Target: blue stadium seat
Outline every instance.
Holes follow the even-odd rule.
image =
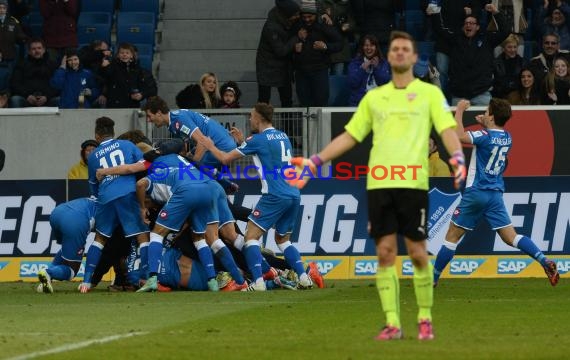
[[[435,49],[434,47],[435,43],[430,41],[418,41],[417,44],[419,56],[427,56],[432,64],[436,64],[436,58]]]
[[[158,19],[159,9],[159,0],[121,0],[120,10],[124,12],[151,12],[155,14],[155,18]]]
[[[153,46],[149,44],[139,44],[135,43],[131,45],[134,45],[138,52],[139,56],[153,56],[154,52]]]
[[[39,4],[39,0],[29,0],[29,3],[28,1],[31,10],[29,11],[34,12],[39,12],[40,10]]]
[[[423,41],[424,39],[426,29],[425,28],[425,16],[423,11],[419,10],[409,10],[405,12],[405,30],[413,36],[416,41]]]
[[[348,82],[348,77],[345,75],[329,75],[329,97],[328,106],[348,106],[349,99],[350,95],[350,88]]]
[[[408,10],[422,10],[421,7],[421,0],[405,0],[405,9]]]
[[[148,44],[154,47],[154,41],[155,37],[154,30],[154,26],[151,24],[136,24],[123,26],[123,25],[117,27],[117,43],[122,43],[124,42],[134,44]]]
[[[524,58],[526,61],[530,61],[531,58],[535,56],[536,52],[536,42],[534,41],[525,41],[524,44]]]
[[[156,18],[154,13],[150,12],[119,12],[117,16],[117,27],[122,26],[127,26],[133,24],[145,24],[149,23],[156,27]]]
[[[0,66],[0,90],[3,90],[8,89],[9,85],[9,80],[11,72],[11,68],[7,66]]]
[[[82,12],[79,17],[77,26],[78,42],[81,43],[90,43],[95,40],[103,40],[109,44],[111,39],[112,15],[104,12]]]
[[[108,13],[102,12],[82,12],[79,16],[78,23],[83,25],[100,24],[105,24],[111,26],[112,22],[112,15]]]
[[[86,12],[102,12],[107,13],[112,15],[114,13],[115,5],[115,0],[81,0],[81,13]]]
[[[140,66],[145,69],[151,71],[152,69],[152,55],[140,55],[138,56],[139,64]]]

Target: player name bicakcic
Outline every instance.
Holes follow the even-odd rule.
[[[198,167],[180,162],[176,168],[161,162],[154,162],[148,170],[148,176],[154,180],[164,179],[170,175],[174,175],[179,179],[200,180],[207,179],[227,179],[231,181],[244,179],[249,180],[260,179],[264,180],[281,178],[285,180],[304,179],[333,179],[341,180],[358,179],[369,175],[376,180],[418,180],[418,170],[422,169],[422,165],[376,165],[371,167],[367,165],[356,165],[346,162],[340,162],[334,165],[316,167],[314,173],[308,165],[300,169],[292,165],[270,168],[251,165],[243,166],[237,165],[233,168],[228,166],[223,166],[218,169],[211,166],[202,165]]]

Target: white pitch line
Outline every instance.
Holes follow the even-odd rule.
[[[86,347],[95,344],[100,344],[134,336],[144,335],[148,332],[134,332],[130,333],[110,336],[98,339],[89,340],[73,344],[69,344],[46,350],[34,352],[6,359],[4,360],[25,360],[35,358],[41,356],[60,353],[78,349]]]

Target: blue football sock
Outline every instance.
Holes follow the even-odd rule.
[[[72,269],[68,266],[64,265],[52,265],[46,270],[52,279],[63,281],[66,281],[71,280],[72,273],[73,273]]]
[[[104,245],[98,242],[94,241],[89,248],[86,258],[85,273],[83,283],[90,283],[95,269],[100,259]]]
[[[142,279],[147,279],[148,277],[149,251],[149,242],[146,242],[139,245],[140,263],[139,267],[140,277]]]
[[[230,273],[232,277],[236,282],[237,284],[241,285],[245,281],[241,272],[238,268],[232,255],[229,249],[223,243],[219,238],[215,243],[220,242],[224,245],[220,247],[218,246],[214,251],[216,256],[220,261],[226,270]]]
[[[434,283],[437,283],[441,274],[447,265],[453,258],[456,250],[457,244],[446,241],[444,241],[442,246],[439,251],[436,258],[434,266]]]
[[[292,245],[290,241],[277,245],[283,251],[285,260],[292,268],[296,272],[298,276],[300,276],[305,273],[304,266],[300,254],[296,248]]]
[[[162,256],[162,252],[163,248],[162,243],[155,242],[151,242],[148,247],[148,271],[151,276],[157,274],[160,265],[160,261]]]
[[[244,255],[250,272],[254,281],[262,277],[262,272],[261,268],[262,258],[261,252],[258,240],[247,240],[242,251]]]
[[[200,261],[204,267],[206,273],[207,279],[215,278],[216,274],[214,268],[214,264],[212,252],[208,246],[205,240],[201,240],[194,242],[194,246],[195,246],[198,252],[198,256]]]
[[[262,256],[261,268],[262,274],[264,274],[269,271],[271,267],[269,263],[267,261],[263,255]]]
[[[546,266],[546,262],[547,258],[538,248],[530,238],[521,235],[517,235],[514,240],[513,245],[531,257],[539,262],[543,267]]]

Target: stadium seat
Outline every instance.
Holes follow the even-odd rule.
[[[155,14],[151,12],[119,12],[117,16],[117,27],[122,26],[126,26],[134,24],[151,24],[156,28],[156,21]]]
[[[11,70],[10,66],[6,66],[2,65],[4,66],[0,66],[0,90],[4,90],[8,88],[9,86],[9,81]]]
[[[329,75],[329,99],[328,106],[348,106],[349,99],[350,95],[350,89],[348,83],[348,79],[346,75]]]
[[[427,56],[432,64],[436,64],[436,56],[434,46],[434,42],[428,41],[418,41],[417,44],[419,56]]]
[[[152,59],[153,61],[152,55],[141,55],[139,54],[138,58],[139,62],[139,65],[143,68],[150,71],[152,70]]]
[[[123,25],[117,27],[117,43],[122,43],[124,42],[134,44],[148,44],[154,47],[154,26],[151,24],[136,24],[123,26]]]
[[[104,12],[85,12],[80,14],[77,27],[78,39],[78,43],[90,43],[95,40],[103,40],[110,44],[111,37],[112,15]]]
[[[535,56],[536,51],[535,50],[536,46],[536,42],[532,41],[525,41],[524,44],[524,58],[526,61],[530,61],[531,58]]]
[[[155,19],[158,19],[159,9],[159,0],[121,0],[121,5],[120,10],[123,12],[151,12],[155,14]]]
[[[421,7],[421,0],[405,0],[405,9],[408,10],[422,10]]]
[[[115,0],[81,0],[81,13],[86,12],[100,12],[107,13],[112,15],[114,13],[115,5]]]
[[[140,56],[144,55],[147,56],[151,56],[154,54],[154,50],[152,45],[148,44],[140,44],[134,43],[136,44],[131,44],[134,45],[136,47],[138,55]]]
[[[405,30],[409,33],[418,41],[423,41],[425,34],[425,16],[423,11],[419,10],[409,10],[405,12],[405,16],[404,20],[405,24]]]

